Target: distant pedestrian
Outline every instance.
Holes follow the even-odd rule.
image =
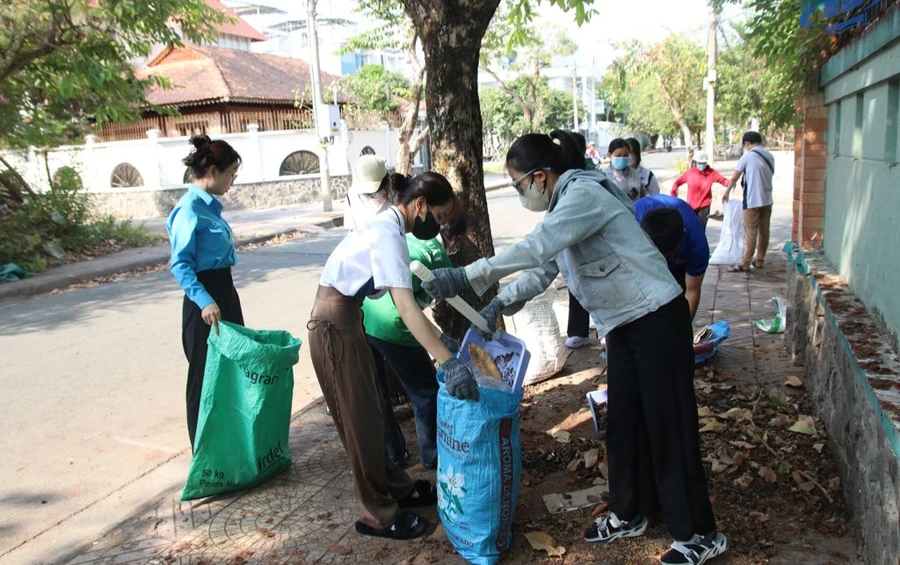
[[[708,157],[706,152],[698,151],[694,156],[692,167],[675,180],[670,192],[671,196],[677,197],[680,186],[687,184],[687,194],[686,201],[695,212],[705,230],[707,225],[712,199],[712,186],[717,183],[726,186],[728,182],[721,174],[708,165]]]
[[[660,194],[660,189],[658,180],[652,171],[642,165],[641,146],[638,140],[634,138],[628,138],[624,141],[628,144],[630,152],[630,165],[633,170],[638,173],[642,186],[649,195]]]
[[[742,180],[743,194],[743,218],[745,238],[745,247],[742,262],[729,268],[729,272],[748,272],[751,267],[762,268],[769,243],[773,195],[774,155],[762,146],[762,137],[758,132],[749,131],[744,134],[742,139],[744,155],[740,158],[723,196],[723,202],[727,201],[738,180]],[[754,260],[754,250],[757,254]]]
[[[586,156],[595,166],[599,164],[601,158],[599,152],[596,147],[596,143],[592,141],[587,144]]]
[[[231,268],[237,261],[231,228],[222,216],[222,206],[216,197],[224,195],[231,188],[242,161],[240,156],[227,142],[220,140],[211,141],[208,136],[200,135],[190,139],[194,149],[182,162],[189,167],[194,180],[169,216],[166,226],[171,245],[171,271],[185,293],[182,309],[182,345],[189,364],[186,393],[187,427],[193,449],[207,354],[207,341],[211,327],[218,334],[218,320],[244,325],[240,301],[232,280]]]

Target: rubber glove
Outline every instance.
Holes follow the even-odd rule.
[[[462,290],[468,287],[468,281],[463,268],[458,267],[434,269],[432,272],[435,278],[431,281],[422,281],[422,288],[431,296],[437,300],[449,298],[457,295]]]
[[[451,357],[442,364],[441,368],[444,372],[444,381],[447,392],[452,396],[458,399],[465,400],[477,400],[479,396],[478,387],[474,377],[470,369],[464,365],[456,357]]]
[[[441,334],[441,341],[444,346],[454,355],[459,352],[460,345],[459,341],[445,334]]]
[[[485,308],[481,310],[480,314],[487,322],[488,327],[491,333],[487,334],[474,325],[472,326],[485,340],[489,340],[493,339],[493,335],[497,330],[497,320],[506,306],[503,301],[498,298],[494,298]]]

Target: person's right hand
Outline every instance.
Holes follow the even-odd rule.
[[[433,270],[434,279],[430,281],[422,280],[422,288],[431,296],[436,300],[440,300],[453,297],[468,286],[468,281],[463,267],[453,267],[451,268],[441,268]]]
[[[217,304],[214,302],[205,307],[201,312],[201,316],[204,322],[211,326],[217,336],[219,332],[218,327],[218,322],[222,317],[221,312]]]
[[[458,399],[465,400],[477,400],[479,397],[478,386],[470,369],[464,365],[456,357],[450,357],[440,366],[444,373],[444,381],[447,392],[452,396]]]
[[[723,194],[722,198],[722,202],[723,204],[727,202],[728,203],[730,190],[726,190]]]

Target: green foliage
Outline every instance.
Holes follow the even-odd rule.
[[[78,138],[91,123],[101,124],[111,121],[129,121],[140,117],[140,109],[145,103],[144,93],[151,84],[164,84],[159,78],[137,78],[132,64],[136,59],[149,56],[155,47],[177,45],[184,39],[199,43],[207,38],[215,25],[224,21],[224,13],[209,8],[202,0],[156,0],[146,3],[123,0],[43,0],[39,2],[13,2],[0,10],[0,147],[53,146]]]
[[[90,195],[85,192],[77,175],[72,169],[64,170],[51,184],[50,190],[27,199],[24,203],[0,211],[0,264],[15,263],[28,271],[39,272],[61,261],[52,254],[57,249],[73,255],[92,254],[147,244],[155,239],[144,226],[135,226],[128,222],[121,222],[110,216],[96,217]]]
[[[608,102],[631,129],[666,135],[682,134],[685,127],[693,131],[700,129],[705,117],[705,99],[701,79],[706,73],[705,48],[681,35],[671,35],[661,42],[652,44],[636,41],[618,46],[624,52],[614,61],[600,85]]]
[[[409,80],[403,74],[388,70],[378,65],[365,65],[355,74],[340,78],[340,88],[352,104],[362,109],[385,111],[397,109],[398,104],[394,97],[410,98],[412,94]]]

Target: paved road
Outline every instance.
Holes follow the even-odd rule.
[[[168,272],[157,272],[100,286],[0,306],[0,349],[4,366],[0,376],[0,451],[5,459],[0,474],[0,563],[52,562],[55,555],[96,536],[106,528],[133,513],[138,506],[184,478],[188,462],[183,396],[186,367],[180,343],[180,293]],[[244,252],[234,273],[248,324],[254,328],[285,329],[306,341],[305,327],[322,264],[345,232],[340,230],[321,231],[289,244]],[[522,209],[512,188],[489,193],[489,206],[496,245],[501,248],[525,235],[542,216]],[[305,349],[295,370],[294,410],[300,409],[320,394]],[[790,208],[780,207],[775,212],[775,242],[789,237]],[[710,242],[717,240],[718,223],[710,222]]]

